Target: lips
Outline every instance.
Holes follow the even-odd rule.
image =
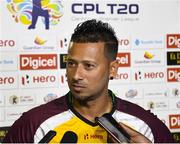
[[[77,84],[75,84],[74,83],[73,88],[75,91],[80,91],[84,89],[85,87],[85,86]]]

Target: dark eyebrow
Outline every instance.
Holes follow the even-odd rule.
[[[72,58],[68,57],[67,56],[67,61],[72,61],[76,62],[76,60]]]
[[[92,63],[96,65],[98,65],[95,61],[87,60],[83,60],[82,63]],[[79,62],[78,61],[72,58],[67,58],[67,61]]]
[[[96,65],[97,65],[97,63],[93,61],[84,60],[83,63],[92,63]]]

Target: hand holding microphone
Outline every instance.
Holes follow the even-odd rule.
[[[130,143],[130,137],[128,133],[123,129],[111,115],[112,114],[107,113],[105,114],[101,117],[96,117],[95,120],[98,124],[104,128],[114,139],[116,142],[121,143]]]
[[[112,114],[107,113],[100,117],[96,117],[95,120],[98,124],[104,128],[112,138],[111,137],[111,142],[122,143],[151,143],[151,141],[143,135],[140,133],[123,124],[118,123],[111,115]]]
[[[125,131],[130,135],[131,143],[152,143],[149,139],[140,133],[129,127],[121,123],[120,124]]]

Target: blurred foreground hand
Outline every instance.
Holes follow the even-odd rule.
[[[130,136],[130,143],[152,143],[149,139],[140,133],[129,127],[128,126],[121,123],[119,123],[123,128]],[[113,136],[108,135],[108,143],[116,143],[118,142],[111,137]]]

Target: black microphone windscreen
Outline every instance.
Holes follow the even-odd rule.
[[[38,142],[41,143],[46,143],[50,142],[50,141],[56,134],[56,132],[51,130]]]
[[[128,133],[120,126],[122,125],[119,125],[117,121],[113,118],[111,114],[107,113],[104,114],[104,115],[100,117],[96,117],[95,120],[95,121],[107,131],[118,143],[129,143],[130,141],[130,137]]]
[[[62,138],[60,142],[61,143],[77,143],[78,138],[76,133],[75,133],[71,131],[67,131]]]

